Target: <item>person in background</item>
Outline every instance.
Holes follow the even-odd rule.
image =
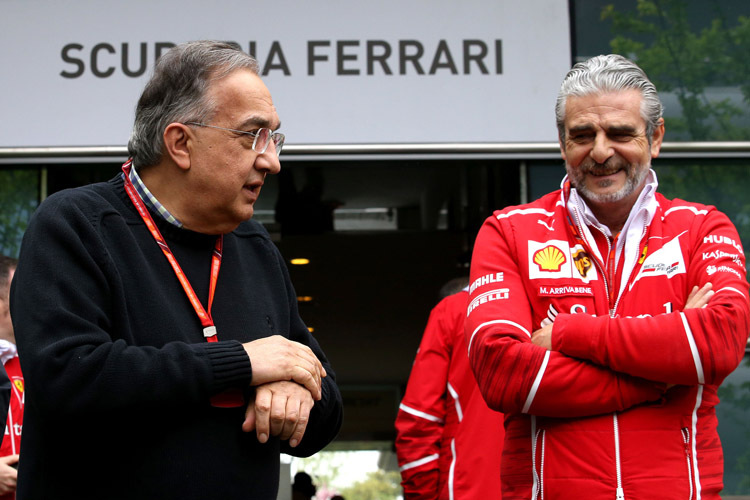
[[[121,174],[106,182],[53,193],[36,210],[25,232],[11,292],[11,309],[27,387],[22,458],[19,463],[18,499],[243,499],[276,500],[278,490],[281,452],[294,456],[311,456],[334,439],[342,423],[342,402],[331,365],[299,315],[296,296],[283,258],[262,225],[251,219],[266,176],[279,172],[284,135],[278,132],[281,123],[269,91],[259,77],[257,61],[230,44],[198,40],[176,46],[159,59],[137,105],[129,147],[132,158],[123,165]]]
[[[17,259],[0,254],[0,360],[10,381],[10,403],[0,403],[7,412],[7,418],[4,435],[0,444],[0,500],[14,500],[17,483],[17,471],[23,422],[24,398],[24,381],[18,357],[13,326],[11,319],[9,305],[9,294],[10,286],[17,264]]]
[[[434,499],[477,499],[500,498],[500,461],[504,432],[502,414],[488,408],[478,388],[469,364],[464,333],[464,323],[468,296],[467,277],[449,282],[441,292],[443,298],[431,311],[395,422],[397,433],[395,445],[401,474],[405,499],[429,500]]]
[[[292,500],[310,500],[316,495],[317,489],[312,480],[311,476],[305,472],[301,471],[295,474],[292,486]]]
[[[619,55],[604,55],[576,64],[565,77],[556,102],[560,147],[567,174],[560,189],[531,203],[499,210],[486,220],[477,237],[471,267],[472,288],[466,325],[471,365],[488,405],[506,414],[506,434],[502,463],[503,496],[507,498],[718,499],[722,489],[723,463],[715,410],[718,385],[736,368],[744,354],[750,326],[750,312],[744,253],[734,224],[714,207],[661,196],[651,161],[659,154],[665,132],[662,107],[655,87],[636,64]]]

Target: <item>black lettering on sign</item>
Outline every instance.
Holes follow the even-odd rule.
[[[350,40],[348,41],[337,41],[337,75],[359,75],[360,73],[359,69],[348,69],[344,68],[344,61],[357,61],[357,54],[345,53],[345,47],[359,47],[359,41],[355,40]]]
[[[271,46],[269,53],[262,71],[263,76],[267,75],[272,70],[282,70],[285,76],[289,76],[291,74],[282,49],[280,44],[278,41],[274,41]],[[275,62],[277,58],[279,62]]]
[[[382,39],[369,40],[307,40],[307,76],[314,76],[322,71],[340,76],[381,75],[394,75],[397,66],[399,75],[474,74],[503,74],[502,40],[465,39],[452,44],[444,39],[429,45],[415,39],[407,39],[390,42]],[[166,51],[175,46],[171,41],[154,42],[152,54],[149,49],[149,42],[111,44],[106,42],[100,42],[88,47],[78,43],[68,43],[62,47],[60,56],[64,64],[59,74],[64,78],[79,78],[88,71],[97,78],[108,78],[119,72],[130,78],[140,78]],[[247,41],[247,52],[261,63],[261,75],[266,76],[273,72],[280,72],[287,76],[291,75],[292,71],[280,41],[273,41],[268,45],[259,47],[257,41]],[[227,43],[241,50],[241,45],[233,41]],[[264,58],[258,56],[258,51],[268,55]]]
[[[424,72],[419,61],[424,52],[424,47],[418,40],[403,40],[399,42],[400,67],[399,65],[401,75],[405,75],[407,62],[411,62],[418,74],[423,76]],[[416,50],[412,53],[408,53],[410,46]]]
[[[75,57],[70,53],[74,51],[79,52],[83,50],[83,45],[75,43],[71,43],[64,46],[61,52],[61,56],[64,62],[72,64],[77,68],[75,71],[71,72],[64,70],[60,72],[60,75],[65,78],[77,78],[83,75],[85,71],[85,65],[83,61]]]
[[[379,63],[385,75],[392,75],[392,71],[389,66],[387,60],[391,56],[392,50],[390,45],[388,42],[380,40],[367,40],[367,75],[374,75],[374,70],[375,62]],[[376,53],[376,49],[381,48],[383,52]]]
[[[463,40],[464,60],[464,74],[471,74],[471,62],[474,61],[482,74],[487,74],[489,73],[483,59],[487,56],[488,50],[487,45],[481,40]]]
[[[162,55],[162,54],[171,48],[175,46],[175,44],[171,42],[156,42],[154,49],[154,58],[156,62]]]
[[[432,62],[429,73],[430,75],[434,75],[439,68],[448,68],[452,74],[459,74],[448,46],[446,40],[441,40],[439,43]],[[441,62],[444,57],[445,61]]]
[[[314,66],[316,61],[328,61],[329,57],[326,55],[320,55],[315,51],[319,47],[329,47],[331,43],[330,41],[324,41],[308,41],[307,45],[308,49],[307,51],[308,55],[308,70],[307,74],[312,77],[315,73],[315,68]]]
[[[131,70],[129,66],[129,46],[126,42],[122,44],[122,70],[125,75],[131,77],[138,77],[144,74],[147,68],[147,44],[143,41],[140,45],[140,63],[137,70]]]
[[[100,78],[106,78],[115,73],[115,66],[110,66],[103,70],[99,67],[99,53],[103,50],[111,54],[115,54],[115,48],[111,45],[107,43],[99,43],[92,48],[90,59],[91,71],[94,75]]]

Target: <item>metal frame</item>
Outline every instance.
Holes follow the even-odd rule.
[[[302,144],[291,144],[285,145],[282,158],[287,161],[315,159],[320,160],[325,159],[340,160],[370,158],[384,159],[393,158],[487,158],[510,159],[558,159],[560,154],[558,144],[554,142],[530,142],[528,143],[454,143],[366,144],[332,144],[324,145]],[[128,156],[127,148],[123,146],[61,147],[0,147],[0,164],[37,162],[42,159],[47,163],[68,163],[75,160],[84,161],[118,159],[124,159]],[[662,147],[662,156],[676,158],[696,158],[701,157],[724,158],[750,158],[750,141],[744,142],[665,142]]]

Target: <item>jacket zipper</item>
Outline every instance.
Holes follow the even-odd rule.
[[[578,206],[575,206],[574,215],[576,228],[581,242],[583,242],[601,274],[605,289],[605,293],[608,299],[609,311],[610,317],[614,317],[621,297],[620,293],[613,290],[614,294],[610,296],[608,275],[605,271],[605,267],[603,263],[599,261],[591,250],[591,246],[584,236],[584,234]],[[604,236],[607,241],[607,257],[609,264],[613,266],[612,273],[612,285],[613,287],[617,271],[614,259],[611,259],[612,247],[612,243],[607,235],[598,228],[593,227]],[[645,234],[645,225],[644,232],[641,236],[641,240],[639,243],[639,250]],[[642,210],[643,204],[638,206],[638,211]],[[631,272],[630,279],[634,276]],[[614,239],[615,243],[619,236]]]
[[[542,447],[540,465],[540,480],[541,500],[544,500],[544,465],[545,455],[546,431],[542,431]]]
[[[610,317],[614,317],[617,304],[620,302],[618,296],[613,307],[609,290],[608,276],[603,265],[595,255],[591,251],[589,243],[583,236],[584,233],[578,213],[575,209],[575,222],[582,241],[587,246],[592,258],[600,272],[605,289],[605,293],[608,301]],[[620,455],[619,434],[619,428],[617,412],[613,412],[613,423],[615,446],[616,474],[616,500],[625,500],[624,491],[622,487],[622,481]],[[612,250],[609,238],[604,235],[607,241],[608,249],[607,253],[608,259]]]
[[[584,237],[584,233],[579,213],[578,207],[576,206],[574,212],[575,223],[581,240],[585,245],[602,276],[602,280],[605,288],[605,293],[608,300],[609,312],[610,317],[614,317],[622,295],[618,291],[611,297],[609,289],[610,285],[604,264],[599,261],[591,250],[589,242]],[[619,425],[617,412],[613,412],[613,423],[615,443],[616,475],[616,500],[625,500],[624,490],[622,486],[619,434]],[[612,255],[612,243],[607,235],[597,228],[594,228],[604,235],[607,242],[607,257],[609,264],[613,266],[612,273],[612,285],[613,287],[616,276],[616,266]],[[639,250],[643,239],[643,234],[639,243]],[[691,499],[692,500],[692,478],[691,480]],[[686,443],[686,452],[690,449]],[[638,208],[639,212],[643,206],[639,206]],[[632,271],[629,280],[633,277]],[[688,466],[690,465],[688,453]],[[689,442],[689,432],[687,439]]]
[[[546,431],[539,429],[534,434],[534,439],[532,445],[532,463],[534,480],[534,484],[532,490],[532,500],[544,500],[544,486],[543,488],[544,472],[545,438]],[[541,434],[541,439],[540,462],[539,472],[537,472],[536,461],[539,439]]]
[[[616,480],[617,484],[616,491],[616,500],[625,500],[624,491],[622,484],[621,464],[620,457],[619,428],[618,417],[617,412],[613,412],[613,420],[615,444],[616,472]]]
[[[690,432],[688,428],[682,428],[681,430],[684,444],[687,463],[688,477],[689,481],[690,493],[689,500],[692,500],[694,491],[693,487],[692,468],[691,458],[690,441]]]
[[[532,437],[533,435],[532,444],[532,473],[533,477],[532,494],[532,500],[537,500],[539,493],[539,476],[537,472],[536,463],[536,456],[538,436],[540,431],[535,430],[535,418],[536,417],[532,416]]]
[[[610,316],[614,316],[614,310],[611,306],[608,278],[604,264],[597,258],[595,253],[591,251],[591,246],[584,236],[584,232],[578,210],[577,206],[574,212],[575,222],[580,241],[585,245],[586,249],[590,255],[592,260],[596,265],[602,277],[602,281],[605,288],[605,294],[608,300]],[[609,242],[609,238],[604,235],[608,245],[607,255],[611,254],[611,243]],[[597,228],[593,228],[600,232],[602,232]]]

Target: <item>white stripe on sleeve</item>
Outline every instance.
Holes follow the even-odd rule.
[[[697,374],[699,384],[705,384],[705,378],[702,364],[694,337],[684,312],[680,312],[680,314],[693,358]]]
[[[521,413],[527,413],[529,410],[537,391],[540,384],[548,363],[551,351],[547,351],[544,359],[542,365],[541,365],[533,384]]]
[[[526,334],[531,339],[531,333],[525,328],[517,323],[511,321],[505,320],[494,320],[487,322],[483,323],[476,328],[472,334],[469,340],[468,347],[468,352],[471,353],[471,345],[475,336],[479,330],[489,325],[494,324],[507,324],[512,326],[520,330]]]
[[[427,456],[412,462],[407,463],[400,467],[400,471],[404,471],[436,460],[439,458],[439,454],[432,454],[434,455]]]
[[[434,422],[439,423],[443,423],[443,419],[439,417],[417,410],[406,405],[401,403],[399,407],[401,410],[412,415]]]

